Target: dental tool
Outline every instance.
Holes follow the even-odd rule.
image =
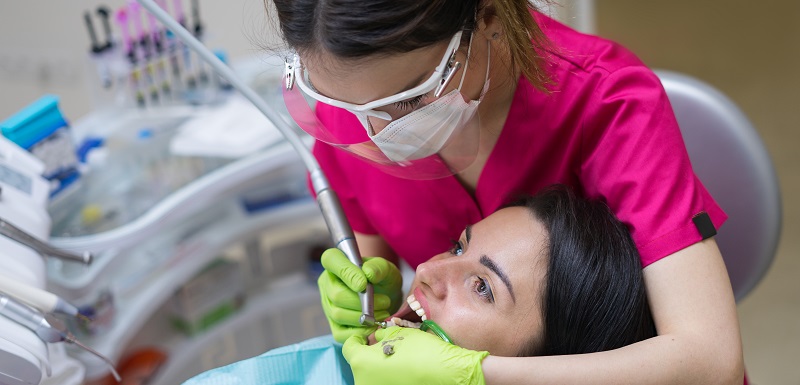
[[[3,277],[0,281],[0,293],[4,293],[18,299],[35,308],[45,313],[57,313],[80,318],[87,322],[89,320],[78,312],[78,308],[65,300],[52,293],[7,277]]]
[[[133,0],[128,0],[128,10],[132,19],[135,33],[134,40],[138,45],[140,49],[143,69],[142,70],[150,95],[151,102],[154,104],[159,104],[159,93],[155,78],[155,72],[152,61],[150,45],[150,37],[144,30],[140,9],[140,5]]]
[[[116,15],[115,20],[119,25],[125,52],[131,67],[129,78],[131,90],[133,94],[134,99],[139,107],[144,108],[145,106],[145,98],[140,86],[140,80],[141,74],[137,64],[137,55],[136,57],[134,42],[130,36],[128,13],[127,8],[120,8]]]
[[[202,41],[203,37],[203,32],[204,28],[200,19],[199,3],[198,0],[191,0],[191,12],[194,23],[193,28],[193,32],[196,38]],[[198,75],[201,84],[207,84],[209,80],[209,76],[205,71],[202,61],[198,61]]]
[[[120,377],[111,361],[103,355],[78,341],[69,331],[61,320],[49,314],[43,314],[17,301],[6,295],[0,294],[0,314],[17,323],[31,330],[44,342],[48,343],[65,342],[74,344],[99,358],[108,364],[115,379],[119,382],[122,381]]]
[[[222,77],[238,90],[275,125],[286,139],[293,147],[309,171],[311,183],[317,196],[317,201],[327,226],[331,234],[333,242],[348,258],[356,266],[361,267],[363,262],[357,246],[354,234],[345,216],[339,200],[315,158],[297,134],[290,129],[290,123],[281,115],[271,107],[251,88],[245,83],[227,66],[188,31],[172,18],[152,0],[135,0],[150,12],[188,46],[193,50]],[[362,313],[360,319],[361,325],[372,326],[377,323],[374,317],[373,286],[369,284],[364,292],[359,293]]]
[[[91,15],[88,11],[84,13],[84,21],[90,38],[91,46],[91,51],[96,54],[101,53],[104,49],[104,47],[99,41],[96,34],[91,16]]]
[[[171,87],[169,83],[169,79],[167,74],[166,65],[167,59],[164,54],[164,33],[159,27],[154,16],[149,12],[147,13],[150,32],[150,38],[155,57],[157,73],[161,84],[162,93],[167,97],[171,97]]]
[[[27,233],[8,222],[0,218],[0,235],[3,235],[32,249],[42,256],[49,256],[71,261],[77,261],[88,265],[92,263],[93,257],[91,253],[87,251],[80,255],[57,249]]]
[[[185,45],[189,43],[185,39],[179,38],[176,42],[176,55],[179,56],[182,54],[183,69],[187,77],[185,83],[189,90],[193,90],[197,87],[197,82],[194,76],[192,65],[190,49]],[[175,17],[173,20],[177,20],[178,24],[184,29],[188,29],[188,26],[183,8],[182,0],[173,0],[172,5],[172,10]],[[173,33],[177,33],[175,29],[170,27],[165,24],[167,28],[173,31]],[[183,44],[179,44],[182,40]]]
[[[444,341],[453,345],[453,342],[440,326],[431,320],[425,320],[420,323],[405,320],[398,317],[394,317],[389,321],[379,323],[382,329],[393,326],[396,326],[408,328],[415,328],[425,332],[430,331]]]
[[[104,6],[99,6],[96,11],[97,15],[101,17],[103,28],[105,34],[106,42],[103,46],[107,49],[113,48],[114,44],[110,21],[110,18],[112,14],[108,8]]]
[[[88,11],[84,13],[84,19],[91,42],[90,54],[97,67],[102,86],[107,89],[112,86],[112,77],[105,59],[102,57],[107,50],[111,48],[110,43],[102,44],[99,40],[95,31],[91,15]]]

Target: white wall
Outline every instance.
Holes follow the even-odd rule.
[[[126,2],[122,0],[0,0],[0,91],[0,121],[4,119],[44,94],[51,93],[60,96],[62,111],[69,120],[74,120],[91,111],[86,75],[89,68],[89,37],[83,19],[83,13],[89,9],[93,14],[100,4],[116,10]],[[200,0],[200,9],[208,34],[207,42],[210,47],[226,49],[232,59],[253,54],[259,49],[253,40],[270,39],[262,0]],[[94,26],[102,38],[102,27],[97,18]],[[189,12],[189,0],[184,0],[184,9]]]
[[[82,15],[87,10],[93,13],[100,4],[115,10],[124,4],[125,0],[0,0],[0,91],[0,121],[48,92],[62,97],[60,105],[67,119],[73,121],[89,112],[91,108],[87,77],[88,71],[93,70],[88,57],[90,43]],[[231,59],[256,54],[260,49],[257,43],[276,39],[271,24],[267,22],[263,0],[200,0],[201,16],[208,32],[207,44],[213,48],[222,48],[227,50]],[[546,11],[552,15],[580,28],[584,20],[580,10],[584,9],[582,3],[593,3],[593,0],[558,0],[556,4],[548,5]],[[103,36],[99,19],[95,19],[95,29]],[[185,11],[189,11],[189,0],[183,0]]]

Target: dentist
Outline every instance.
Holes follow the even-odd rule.
[[[319,281],[323,305],[335,338],[341,342],[358,384],[379,378],[382,384],[427,383],[514,384],[662,383],[743,384],[742,348],[734,299],[727,272],[713,236],[727,217],[693,173],[671,106],[657,77],[628,51],[613,42],[573,31],[533,9],[528,0],[272,0],[283,38],[297,54],[287,59],[284,97],[288,110],[299,126],[318,140],[313,151],[339,197],[356,235],[362,255],[371,256],[359,270],[334,250],[323,255],[325,270]],[[376,329],[359,325],[360,310],[357,294],[369,282],[375,286],[376,318],[384,318],[395,312],[403,300],[399,273],[394,264],[400,257],[414,267],[451,246],[446,239],[457,239],[462,229],[477,222],[521,194],[532,194],[554,183],[568,184],[586,198],[603,200],[628,227],[641,255],[647,294],[658,336],[611,351],[574,356],[502,357],[452,346],[417,330],[400,330],[405,346],[416,346],[387,356],[365,344],[365,337]],[[413,352],[425,350],[424,360]],[[390,334],[379,330],[378,340]]]

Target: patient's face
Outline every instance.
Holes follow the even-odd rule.
[[[547,267],[545,251],[547,236],[546,230],[525,207],[512,207],[501,210],[463,231],[456,245],[450,251],[440,254],[418,266],[411,290],[425,312],[426,317],[436,322],[458,346],[475,350],[488,350],[492,355],[515,356],[533,339],[540,342],[542,333],[541,303],[543,283]],[[398,314],[407,310],[405,304]]]

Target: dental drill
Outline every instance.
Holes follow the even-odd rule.
[[[187,30],[171,17],[152,0],[135,0],[160,21],[165,27],[169,29],[204,61],[214,69],[218,75],[225,79],[245,97],[277,127],[281,133],[293,147],[309,171],[311,182],[317,197],[317,202],[331,235],[334,245],[342,251],[352,263],[359,267],[363,266],[362,261],[352,229],[347,221],[337,196],[330,186],[329,182],[320,167],[316,160],[297,134],[290,129],[291,125],[253,90],[245,83],[226,65],[209,50]],[[360,323],[365,326],[372,326],[376,324],[374,316],[373,289],[372,285],[368,284],[364,292],[359,293],[361,312]]]
[[[89,320],[81,315],[77,307],[60,297],[50,292],[8,277],[0,277],[0,294],[4,293],[18,299],[39,310],[46,313],[57,313],[69,316],[81,318],[85,321]]]
[[[0,293],[0,315],[4,316],[13,321],[31,330],[44,342],[48,343],[65,342],[74,344],[99,358],[108,364],[115,379],[120,382],[121,378],[115,369],[113,363],[103,355],[78,341],[69,331],[61,320],[49,314],[44,314],[17,301],[6,295]]]

